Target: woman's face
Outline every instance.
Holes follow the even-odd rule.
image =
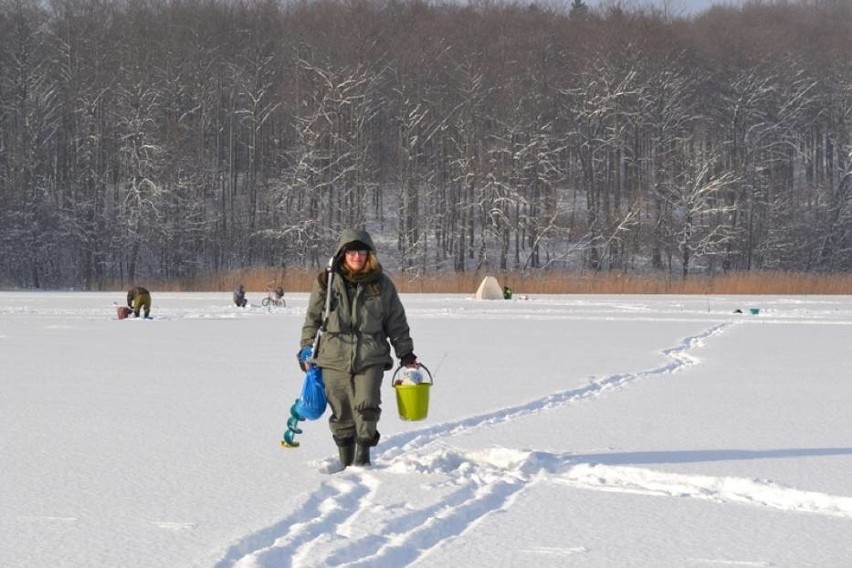
[[[366,264],[368,252],[367,250],[349,250],[344,253],[344,265],[350,272],[355,273],[361,272],[364,268]]]

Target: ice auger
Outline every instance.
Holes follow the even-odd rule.
[[[281,442],[282,447],[293,448],[299,447],[300,443],[294,440],[295,434],[300,434],[304,431],[297,426],[304,418],[299,415],[297,409],[298,399],[290,408],[290,416],[287,421],[287,428],[284,432]]]
[[[334,256],[329,261],[326,295],[323,318],[310,350],[302,357],[304,350],[300,353],[300,360],[308,366],[303,383],[300,397],[296,399],[290,409],[290,415],[287,421],[287,428],[282,435],[281,446],[287,448],[297,448],[300,444],[295,440],[295,436],[304,432],[299,427],[299,421],[314,420],[322,416],[327,404],[321,370],[316,364],[316,357],[319,348],[321,336],[325,332],[330,308],[331,290],[334,272]]]

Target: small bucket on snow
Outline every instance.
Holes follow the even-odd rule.
[[[401,419],[409,421],[416,421],[426,419],[428,412],[430,388],[433,384],[432,375],[424,365],[420,364],[418,368],[398,367],[393,376],[392,382],[396,395],[398,412]]]
[[[119,306],[117,309],[117,318],[120,320],[126,319],[132,312],[132,310],[126,306]]]
[[[760,311],[759,308],[750,308],[749,311],[751,315],[758,315]]]

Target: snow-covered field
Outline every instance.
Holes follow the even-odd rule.
[[[0,567],[173,567],[402,566],[691,567],[724,566],[849,567],[852,557],[852,297],[542,296],[526,300],[478,302],[467,296],[403,295],[419,357],[436,375],[427,420],[407,423],[398,417],[393,389],[385,382],[381,441],[372,468],[325,474],[336,454],[324,419],[305,423],[299,450],[279,447],[287,413],[303,379],[294,359],[308,295],[287,294],[287,307],[268,310],[250,293],[253,306],[243,311],[230,304],[230,292],[187,294],[154,292],[153,321],[116,320],[113,302],[123,302],[124,293],[4,292],[0,301]]]

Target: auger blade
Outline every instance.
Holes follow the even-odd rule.
[[[293,438],[295,434],[289,430],[284,433],[283,438],[281,441],[281,446],[288,449],[297,448],[301,445],[296,441]]]
[[[290,431],[294,433],[299,434],[303,433],[302,429],[298,427],[299,420],[294,418],[290,418],[287,422],[288,431]]]

